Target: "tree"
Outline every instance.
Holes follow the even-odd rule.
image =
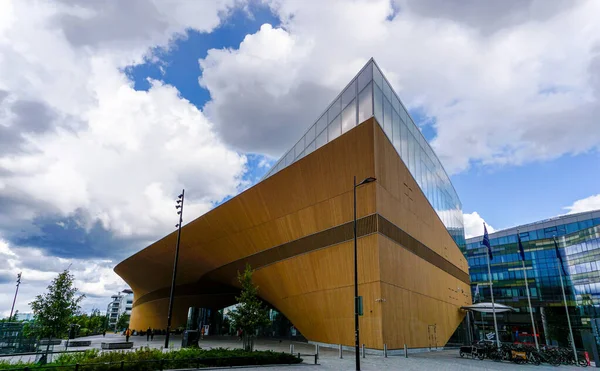
[[[126,314],[122,314],[118,319],[116,325],[116,327],[118,330],[127,329],[129,325],[130,317],[130,316]]]
[[[258,297],[258,287],[253,284],[252,279],[252,270],[250,265],[246,265],[245,272],[238,272],[238,280],[241,285],[241,291],[240,296],[236,297],[238,304],[237,308],[231,311],[229,315],[235,329],[241,329],[243,332],[243,348],[252,352],[253,346],[253,340],[258,329],[263,326],[267,326],[270,322],[267,309]]]
[[[74,276],[67,270],[65,270],[57,276],[47,288],[47,292],[42,295],[38,295],[30,304],[36,319],[36,323],[39,327],[38,334],[41,337],[56,337],[61,338],[66,335],[73,316],[79,313],[80,309],[80,303],[85,297],[85,295],[78,295],[78,290],[74,285]]]

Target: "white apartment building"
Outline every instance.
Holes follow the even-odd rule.
[[[133,302],[133,291],[129,289],[126,289],[115,295],[111,296],[111,301],[107,307],[108,327],[114,329],[118,321],[119,317],[125,314],[127,315],[131,315],[132,306]]]

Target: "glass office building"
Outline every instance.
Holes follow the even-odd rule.
[[[599,313],[600,285],[600,210],[563,216],[489,234],[493,255],[491,270],[495,301],[518,309],[515,313],[498,315],[501,339],[505,341],[532,341],[531,321],[529,316],[524,277],[517,244],[517,232],[520,236],[525,250],[525,261],[535,321],[541,343],[565,345],[568,338],[568,332],[559,275],[559,266],[552,237],[556,236],[567,276],[564,282],[571,319],[575,332],[574,336],[577,345],[582,346],[582,335],[586,332],[597,332],[594,326]],[[491,301],[488,283],[487,258],[486,248],[481,245],[482,236],[467,239],[465,254],[468,261],[472,287],[473,301]],[[480,332],[493,330],[493,319],[490,314],[483,318],[476,314],[475,322]],[[529,335],[524,337],[519,335],[525,333]]]
[[[339,96],[335,98],[322,115],[313,123],[305,134],[271,169],[264,177],[267,178],[307,155],[373,116],[382,128],[430,203],[437,213],[456,243],[461,247],[465,245],[461,202],[441,163],[413,120],[405,107],[373,59],[371,59],[347,86]]]

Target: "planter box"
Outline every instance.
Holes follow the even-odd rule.
[[[118,349],[131,349],[133,346],[133,342],[112,342],[108,343],[102,342],[101,345],[101,349],[105,350]]]
[[[68,347],[80,347],[89,346],[91,345],[91,341],[87,340],[88,341],[81,340],[77,341],[76,339],[75,341],[71,341],[68,343]]]

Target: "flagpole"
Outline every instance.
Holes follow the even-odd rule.
[[[554,238],[554,242],[559,263],[560,267],[559,268],[559,275],[560,279],[563,298],[568,324],[571,342],[573,352],[576,365],[578,362],[578,358],[574,342],[574,338],[570,318],[565,291],[564,289],[563,274],[562,270],[564,269],[562,264],[562,260],[559,257],[558,246],[557,241],[555,236]]]
[[[522,264],[524,275],[526,289],[529,308],[534,337],[536,349],[539,351],[539,345],[537,337],[537,333],[534,320],[530,296],[528,284],[527,271],[525,265],[525,263],[522,259]]]
[[[492,282],[491,270],[490,265],[490,258],[488,253],[487,260],[488,273],[489,279],[489,283],[491,295],[492,304],[493,312],[494,325],[496,338],[496,343],[498,348],[500,348],[500,342],[499,338],[497,322],[496,315],[494,298]]]
[[[489,280],[489,284],[492,302],[492,307],[494,324],[496,340],[497,347],[500,348],[500,343],[497,322],[493,289],[492,277],[491,272],[491,264],[490,262],[492,258],[492,254],[491,245],[485,222],[484,223],[484,234],[482,244],[487,247],[487,264]]]
[[[478,300],[478,302],[482,303],[481,296],[481,295],[479,291],[479,284],[477,284],[476,291],[476,296]],[[483,316],[483,312],[480,312],[481,319],[482,325],[483,336],[485,337],[485,324]]]
[[[517,229],[518,246],[522,259],[522,265],[524,276],[528,302],[531,321],[536,348],[539,352],[539,345],[535,323],[532,308],[528,283],[527,271],[525,265],[525,256],[523,247],[521,241],[519,231]]]

